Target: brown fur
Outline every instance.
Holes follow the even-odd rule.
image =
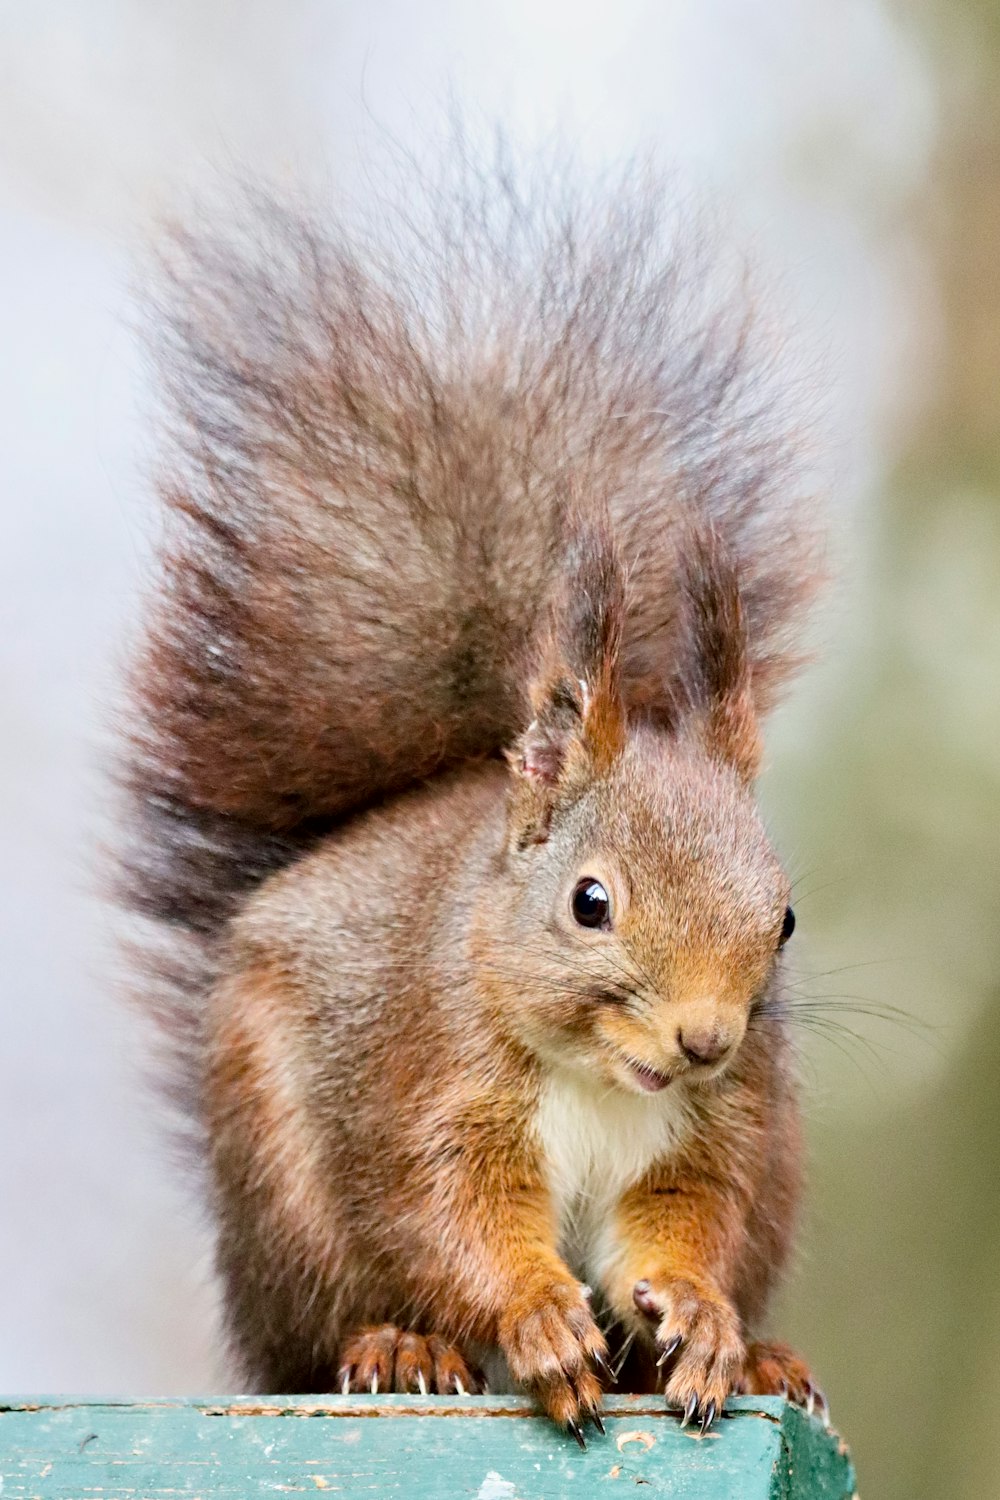
[[[709,1420],[728,1392],[782,1364],[744,1346],[788,1250],[799,1166],[794,1092],[781,1023],[752,1024],[779,982],[777,948],[788,885],[752,807],[760,718],[798,657],[788,646],[816,579],[811,528],[795,498],[791,449],[760,395],[761,358],[747,318],[699,306],[698,272],[668,240],[653,195],[627,183],[605,202],[524,201],[507,181],[485,181],[461,198],[442,199],[430,237],[367,239],[267,205],[251,238],[175,237],[164,350],[173,447],[163,491],[171,520],[159,593],[134,678],[136,732],[126,773],[135,830],[123,881],[130,904],[175,935],[157,948],[153,1004],[181,1053],[181,1090],[209,1161],[230,1332],[247,1380],[282,1391],[381,1382],[477,1382],[476,1361],[493,1350],[563,1423],[597,1411],[605,1341],[593,1317],[598,1304],[651,1353],[683,1337],[667,1368],[667,1395]],[[592,1310],[568,1261],[542,1125],[548,1093],[561,1078],[634,1102],[646,1076],[666,1080],[684,1130],[610,1206]],[[610,892],[615,921],[600,933],[574,926],[569,899],[578,878],[599,878]]]

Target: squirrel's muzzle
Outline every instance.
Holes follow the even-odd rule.
[[[746,1031],[746,1015],[742,1007],[719,1000],[712,996],[688,1000],[671,1007],[670,1022],[675,1028],[673,1039],[679,1056],[683,1058],[692,1069],[707,1069],[721,1065],[736,1051]]]
[[[679,1027],[677,1034],[677,1042],[686,1059],[694,1065],[708,1065],[718,1062],[732,1050],[734,1045],[732,1037],[725,1028],[714,1024],[704,1025],[692,1024]]]

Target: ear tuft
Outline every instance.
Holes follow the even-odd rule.
[[[691,664],[687,673],[686,694],[690,707],[702,717],[706,745],[710,753],[732,764],[743,780],[752,781],[760,766],[761,742],[754,696],[753,672],[741,595],[738,569],[713,528],[700,526],[689,531],[684,549],[684,581],[689,617]]]
[[[507,757],[528,796],[515,796],[515,820],[521,823],[520,842],[537,841],[540,828],[546,832],[556,805],[574,800],[591,780],[609,769],[624,745],[626,723],[620,683],[620,653],[625,601],[624,573],[606,520],[572,518],[562,584],[551,609],[530,694],[534,718]]]

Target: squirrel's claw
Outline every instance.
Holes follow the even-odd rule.
[[[829,1427],[830,1423],[830,1414],[829,1405],[824,1393],[819,1387],[810,1382],[806,1386],[805,1410],[809,1416],[818,1415],[824,1426]]]
[[[598,1414],[603,1392],[600,1376],[608,1374],[606,1343],[580,1287],[574,1282],[541,1285],[534,1296],[525,1296],[510,1321],[501,1325],[499,1341],[514,1381],[533,1394],[552,1421],[564,1431],[572,1432],[582,1447],[584,1425],[590,1419],[602,1431]]]
[[[703,1403],[697,1392],[691,1392],[683,1409],[679,1424],[682,1429],[696,1424],[702,1436],[708,1431],[718,1417],[720,1408],[718,1403],[713,1397]]]
[[[588,1423],[592,1423],[598,1435],[606,1436],[606,1429],[600,1409],[601,1390],[593,1374],[584,1373],[576,1377],[565,1378],[548,1386],[537,1387],[535,1392],[543,1408],[556,1425],[573,1435],[582,1449],[586,1446],[585,1434]]]
[[[760,1341],[749,1345],[742,1384],[747,1392],[754,1395],[778,1395],[812,1415],[817,1414],[825,1425],[829,1425],[829,1407],[824,1393],[814,1382],[808,1369],[787,1345]]]
[[[655,1285],[646,1281],[638,1282],[632,1294],[636,1307],[648,1317],[659,1319],[654,1337],[657,1352],[656,1365],[663,1378],[667,1407],[680,1413],[680,1427],[695,1425],[705,1434],[722,1411],[726,1399],[742,1380],[746,1352],[739,1317],[734,1307],[723,1296],[706,1293],[681,1277]]]
[[[699,1400],[697,1393],[692,1393],[689,1398],[683,1412],[680,1423],[682,1429],[687,1427],[694,1418],[698,1410]]]
[[[656,1362],[658,1368],[663,1367],[672,1357],[678,1350],[683,1340],[683,1335],[678,1333],[667,1343]]]
[[[374,1328],[361,1329],[345,1343],[337,1373],[337,1379],[343,1394],[369,1394],[374,1397],[380,1393],[419,1394],[426,1397],[429,1393],[466,1395],[481,1388],[478,1372],[466,1363],[459,1350],[434,1334],[423,1336],[390,1324]]]
[[[606,1437],[606,1429],[603,1420],[599,1411],[595,1410],[590,1410],[588,1414],[591,1420],[601,1435]]]

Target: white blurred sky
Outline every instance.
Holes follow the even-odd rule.
[[[384,132],[414,147],[441,134],[449,99],[470,118],[499,119],[527,146],[556,129],[594,163],[651,144],[697,192],[711,195],[784,280],[787,298],[832,369],[841,502],[862,497],[872,482],[881,434],[915,398],[907,373],[934,330],[909,315],[923,283],[920,262],[896,223],[902,203],[926,171],[934,133],[934,103],[922,58],[879,0],[704,0],[700,3],[469,3],[330,0],[87,0],[0,2],[0,502],[3,512],[0,669],[3,699],[0,1037],[0,1391],[171,1392],[226,1384],[214,1337],[207,1240],[168,1163],[138,1077],[134,1030],[116,1003],[111,921],[94,893],[94,848],[107,798],[101,783],[111,685],[153,526],[144,475],[152,442],[143,424],[144,374],[132,332],[135,254],[153,215],[235,172],[361,188],[357,163]],[[785,732],[813,733],[804,710]]]

